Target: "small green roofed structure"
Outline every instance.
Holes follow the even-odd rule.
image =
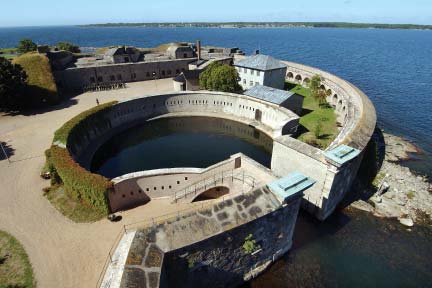
[[[325,154],[326,159],[332,164],[338,167],[340,167],[349,161],[353,159],[359,155],[360,151],[356,149],[346,145],[342,144],[343,145],[340,145],[334,149],[327,151]]]
[[[287,202],[292,199],[303,196],[303,192],[310,187],[316,182],[315,180],[297,172],[293,172],[288,175],[281,178],[267,185],[270,190],[274,193],[281,202]]]

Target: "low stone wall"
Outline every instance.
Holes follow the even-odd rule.
[[[241,167],[242,154],[234,154],[230,159],[223,161],[204,169],[196,168],[178,168],[149,170],[127,174],[113,179],[114,185],[114,191],[109,194],[110,205],[113,212],[144,204],[152,199],[169,197],[173,197],[175,193],[187,187],[212,176],[218,173],[227,172]]]
[[[80,139],[71,143],[67,143],[67,147],[77,161],[84,167],[89,167],[88,161],[99,146],[108,138],[113,136],[120,131],[147,120],[162,116],[186,116],[190,115],[220,118],[225,118],[244,123],[256,123],[255,127],[273,138],[283,134],[292,133],[297,129],[299,117],[289,110],[267,102],[243,95],[219,92],[209,92],[201,91],[195,92],[171,93],[138,98],[120,102],[100,117],[93,124],[89,123],[87,131],[80,131],[81,135],[74,135],[74,139]],[[260,110],[262,114],[261,124],[255,121],[256,110]]]

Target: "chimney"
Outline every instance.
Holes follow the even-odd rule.
[[[255,52],[255,56],[256,55],[260,54],[260,50],[256,50]]]
[[[201,60],[201,44],[200,40],[197,40],[197,54],[198,60]]]

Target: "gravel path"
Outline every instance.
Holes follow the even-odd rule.
[[[23,244],[33,266],[37,282],[39,287],[94,287],[97,281],[108,252],[114,242],[115,238],[125,224],[142,220],[157,215],[169,213],[179,208],[183,209],[187,206],[178,207],[171,204],[167,201],[160,200],[151,202],[144,206],[122,213],[123,220],[117,223],[112,223],[106,220],[85,224],[78,224],[71,221],[59,213],[42,194],[42,188],[49,184],[39,177],[40,170],[44,163],[44,151],[50,146],[54,131],[60,127],[64,122],[82,111],[94,106],[98,97],[101,104],[115,99],[121,99],[155,93],[172,91],[172,79],[158,80],[157,89],[154,81],[132,83],[125,89],[92,93],[87,93],[77,96],[62,108],[43,113],[36,113],[32,115],[0,116],[0,141],[5,142],[11,150],[11,163],[1,157],[0,166],[0,229],[9,232]]]

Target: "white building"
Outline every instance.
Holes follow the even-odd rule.
[[[285,77],[287,68],[286,65],[270,56],[258,54],[235,62],[234,65],[239,73],[240,79],[239,83],[245,91],[246,90],[256,85],[261,85],[270,87],[278,89],[284,89]]]

